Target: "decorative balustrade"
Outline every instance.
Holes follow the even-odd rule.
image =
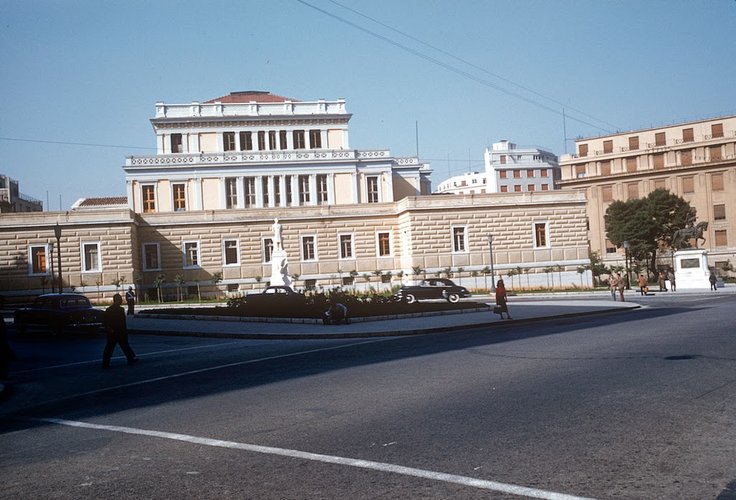
[[[164,154],[145,156],[131,156],[126,159],[126,166],[131,167],[160,166],[183,166],[205,164],[291,162],[314,161],[345,160],[391,158],[390,150],[324,150],[292,151],[266,151],[244,152],[206,153],[193,153]],[[418,158],[396,158],[397,163],[401,165],[418,164]]]

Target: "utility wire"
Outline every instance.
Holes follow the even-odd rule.
[[[133,149],[156,150],[156,148],[135,146],[117,145],[72,142],[29,139],[5,137],[0,137],[0,140],[7,141],[22,142],[39,143],[52,144],[76,146],[95,147],[115,148],[128,149]]]
[[[433,45],[369,16],[341,3],[334,0],[327,0],[332,3],[368,20],[396,33],[469,66],[523,90],[587,117],[614,129],[620,130],[622,128],[593,116],[571,106],[565,104],[553,98],[540,93],[532,89],[513,81],[476,64],[453,54],[439,47]]]
[[[563,112],[518,93],[500,86],[488,80],[481,78],[461,69],[444,62],[438,59],[379,34],[355,23],[318,7],[309,3],[304,0],[295,0],[298,2],[321,13],[381,40],[409,53],[480,84],[489,87],[543,109],[555,114],[562,116]],[[571,116],[568,116],[569,119],[605,132],[609,133],[614,132],[582,119]]]

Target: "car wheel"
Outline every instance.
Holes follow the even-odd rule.
[[[412,294],[407,294],[405,297],[406,302],[411,304],[416,302],[416,297]]]
[[[453,303],[453,304],[459,302],[460,298],[458,294],[452,293],[447,296],[447,298],[448,302]]]

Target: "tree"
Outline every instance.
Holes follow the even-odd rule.
[[[185,282],[185,277],[181,274],[176,274],[174,278],[174,283],[176,284],[177,296],[177,301],[182,301],[182,287]]]
[[[484,276],[485,289],[489,289],[487,279],[489,274],[490,275],[491,274],[491,270],[490,267],[486,266],[481,270],[481,272]]]
[[[636,260],[651,262],[651,269],[656,269],[656,257],[659,246],[671,246],[673,233],[678,229],[683,228],[696,217],[696,212],[688,202],[664,189],[656,189],[645,198],[622,201],[614,201],[608,208],[604,216],[606,235],[611,242],[618,247],[622,247],[625,240],[629,246],[629,255]]]

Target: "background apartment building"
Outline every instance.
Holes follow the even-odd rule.
[[[560,188],[584,191],[588,202],[589,237],[592,251],[598,251],[605,260],[618,261],[622,259],[623,249],[616,249],[605,236],[604,214],[612,201],[640,198],[658,188],[664,188],[688,201],[697,211],[699,221],[709,221],[704,247],[709,251],[709,263],[718,267],[729,260],[736,265],[736,115],[718,118],[576,140],[576,154],[562,156]]]
[[[41,201],[21,193],[19,189],[19,182],[5,175],[0,174],[0,213],[17,212],[34,212],[43,210],[43,204]]]

